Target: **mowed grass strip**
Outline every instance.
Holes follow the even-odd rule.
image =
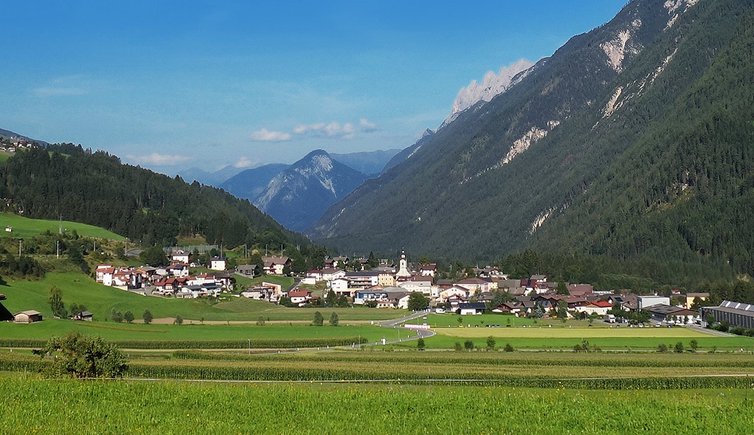
[[[85,335],[98,336],[111,341],[188,341],[237,340],[245,345],[251,340],[273,340],[291,340],[313,338],[352,338],[361,336],[374,343],[381,339],[384,331],[380,327],[366,325],[350,326],[314,326],[297,324],[287,325],[267,325],[263,326],[249,325],[151,325],[105,322],[79,322],[67,320],[46,320],[38,323],[26,324],[0,323],[0,341],[7,339],[29,339],[46,340],[53,336],[62,336],[71,331],[75,331]]]
[[[126,239],[124,237],[100,227],[77,222],[40,219],[33,219],[6,212],[0,212],[0,237],[27,238],[37,235],[46,231],[57,233],[61,227],[65,232],[70,233],[75,230],[79,236],[121,241]],[[12,226],[12,232],[5,232],[5,226]]]
[[[87,432],[108,433],[140,432],[163,433],[235,433],[359,433],[369,434],[398,433],[625,433],[650,431],[662,433],[748,433],[754,423],[749,391],[735,389],[671,391],[607,391],[456,386],[276,384],[272,385],[251,384],[197,383],[170,381],[153,382],[46,380],[14,374],[0,379],[0,396],[5,398],[0,423],[4,428],[17,428],[26,433],[76,433]],[[474,412],[451,411],[473,407]]]
[[[690,338],[709,337],[709,335],[695,330],[680,327],[674,328],[630,328],[626,327],[614,328],[560,328],[538,327],[529,327],[527,328],[437,328],[433,329],[437,334],[463,338],[475,338],[491,336],[497,338],[580,338],[586,339],[591,338],[674,338]]]

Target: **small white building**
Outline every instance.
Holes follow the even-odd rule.
[[[212,270],[216,270],[221,271],[226,270],[226,260],[221,258],[216,257],[211,259],[210,264],[210,269]]]
[[[655,305],[670,305],[670,298],[664,296],[653,295],[649,296],[637,296],[637,305],[638,311]]]

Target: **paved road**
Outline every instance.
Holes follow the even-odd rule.
[[[419,318],[427,316],[430,312],[430,310],[425,310],[421,311],[417,311],[413,313],[398,319],[394,319],[380,322],[379,325],[383,327],[394,327],[402,323]]]
[[[700,326],[696,325],[686,325],[687,328],[694,330],[698,332],[710,335],[724,337],[734,337],[737,335],[710,329],[704,328]]]

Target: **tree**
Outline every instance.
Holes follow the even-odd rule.
[[[684,347],[683,343],[679,341],[675,344],[674,351],[677,353],[683,353],[684,351]]]
[[[570,293],[564,281],[560,280],[557,285],[557,294],[560,295],[569,295]]]
[[[428,308],[429,304],[429,299],[420,292],[412,292],[409,297],[408,304],[408,309],[411,311],[418,311],[423,310]]]
[[[332,326],[338,326],[339,322],[339,318],[337,313],[336,312],[332,312],[332,313],[329,320],[329,324]]]
[[[153,319],[153,315],[152,314],[149,310],[145,310],[142,317],[143,319],[144,324],[149,324],[151,323]]]
[[[689,344],[692,351],[695,352],[697,351],[698,347],[698,343],[696,339],[692,339]]]
[[[331,288],[327,293],[326,297],[325,298],[325,305],[329,307],[331,307],[335,305],[337,297],[335,293]]]
[[[52,312],[55,317],[62,318],[66,318],[68,314],[65,308],[62,298],[62,290],[56,286],[53,286],[50,290],[50,294],[48,300],[50,304]]]
[[[494,350],[495,348],[496,343],[495,339],[491,336],[490,335],[487,339],[486,343],[488,351],[489,350]]]
[[[165,252],[160,246],[153,246],[144,250],[140,255],[141,261],[151,266],[157,267],[158,266],[164,266],[169,264],[169,261]]]
[[[128,323],[132,323],[134,319],[134,316],[132,312],[130,311],[126,311],[123,316],[123,319]]]
[[[425,343],[424,339],[421,337],[420,337],[417,342],[417,348],[420,350],[424,350],[426,346]]]
[[[106,378],[121,377],[128,367],[124,357],[114,344],[106,342],[101,337],[89,337],[83,336],[77,332],[72,332],[62,338],[56,337],[49,340],[43,349],[34,351],[43,358],[49,356],[54,360],[47,373],[54,376],[69,376],[77,378],[108,377]]]
[[[123,320],[123,316],[121,312],[113,310],[111,313],[110,317],[111,319],[112,320],[117,323],[121,323]]]
[[[470,351],[474,349],[474,344],[472,340],[466,340],[464,343],[464,348],[468,351]]]
[[[323,326],[324,319],[323,318],[322,314],[318,311],[317,310],[314,314],[314,318],[312,324],[315,326]]]
[[[563,300],[558,301],[557,310],[557,315],[560,320],[564,322],[566,321],[568,313],[568,309],[567,302]]]
[[[174,324],[181,326],[183,322],[183,319],[181,315],[177,315],[174,321]]]

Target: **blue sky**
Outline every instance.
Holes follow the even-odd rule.
[[[549,55],[572,36],[587,31],[613,18],[626,0],[598,0],[480,1],[469,4],[456,1],[187,1],[24,1],[3,2],[4,27],[0,43],[4,64],[0,71],[0,127],[50,142],[73,142],[114,153],[124,161],[170,174],[194,166],[210,171],[229,164],[244,168],[271,162],[293,162],[317,147],[340,153],[410,146],[425,128],[436,128],[448,114],[458,89],[522,58],[534,61]]]

